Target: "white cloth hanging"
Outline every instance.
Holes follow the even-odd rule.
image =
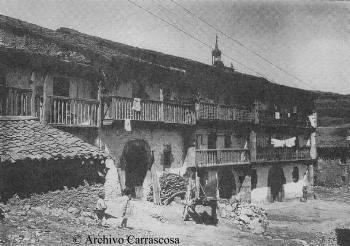
[[[126,131],[131,131],[132,130],[131,127],[131,120],[129,119],[125,119],[124,123],[124,127]]]
[[[272,137],[271,142],[271,143],[275,148],[280,147],[284,147],[284,140],[274,139]]]
[[[163,93],[163,89],[160,89],[160,97],[159,95],[160,101],[162,101],[164,100]]]
[[[308,116],[310,123],[312,127],[316,127],[317,125],[317,118],[316,113],[311,114],[313,115]]]
[[[271,143],[275,148],[278,147],[294,147],[295,145],[296,137],[291,137],[293,138],[285,139],[286,140],[274,139],[272,137],[271,141]]]
[[[134,98],[132,108],[132,110],[140,112],[138,111],[141,111],[141,99],[139,98]]]
[[[275,119],[280,119],[280,112],[275,112]]]
[[[284,139],[286,147],[294,147],[295,146],[296,138],[297,137],[293,137],[285,140]]]

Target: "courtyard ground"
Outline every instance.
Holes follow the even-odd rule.
[[[350,193],[337,189],[320,189],[315,189],[317,199],[304,202],[295,201],[269,204],[262,206],[268,211],[269,225],[266,232],[260,235],[242,231],[232,225],[221,222],[216,226],[195,224],[191,221],[185,222],[181,221],[182,206],[176,203],[168,206],[160,207],[147,202],[135,201],[134,215],[129,220],[130,229],[119,229],[114,227],[119,223],[118,217],[107,220],[111,227],[107,228],[98,225],[91,219],[79,217],[71,213],[64,213],[60,210],[52,208],[30,207],[22,204],[11,206],[5,220],[0,223],[0,245],[63,245],[90,244],[87,236],[97,237],[102,236],[124,238],[130,235],[137,237],[164,237],[179,238],[180,245],[275,245],[336,245],[334,229],[340,227],[350,228]],[[110,203],[108,211],[111,215],[116,215],[118,204]]]

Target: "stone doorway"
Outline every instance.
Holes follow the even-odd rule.
[[[219,196],[220,198],[229,199],[234,195],[236,195],[236,181],[233,173],[231,169],[229,168],[223,168],[218,171],[218,180]]]
[[[121,158],[121,168],[125,174],[125,187],[130,189],[134,197],[138,198],[142,198],[143,194],[142,188],[147,172],[150,168],[152,164],[152,156],[149,144],[143,140],[134,139],[136,140],[131,140],[126,143],[123,150]]]
[[[282,202],[284,195],[283,186],[286,182],[286,179],[282,168],[281,167],[276,165],[277,166],[273,166],[269,169],[268,178],[268,186],[270,189],[271,198],[271,202],[278,201]]]

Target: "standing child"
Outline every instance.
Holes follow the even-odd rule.
[[[129,189],[127,187],[125,190],[124,188],[122,199],[122,221],[120,226],[118,227],[121,228],[126,228],[127,226],[127,221],[130,216],[131,216],[132,212],[131,195],[131,193]]]
[[[105,212],[107,208],[107,206],[104,200],[105,196],[103,192],[101,192],[98,194],[99,198],[96,205],[96,210],[95,210],[97,217],[99,220],[102,225],[102,222],[105,217]]]

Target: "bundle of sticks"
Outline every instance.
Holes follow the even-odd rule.
[[[166,173],[159,178],[160,188],[161,188],[160,195],[162,204],[166,205],[170,203],[174,198],[178,196],[179,197],[184,198],[186,192],[187,180],[184,178],[176,174]],[[147,197],[147,200],[153,202],[153,188],[151,187],[150,191]]]

